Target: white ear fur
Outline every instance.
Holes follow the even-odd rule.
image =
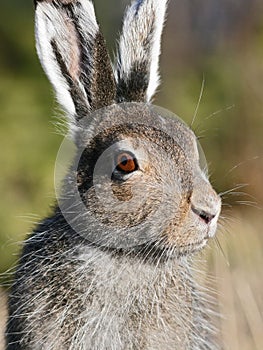
[[[73,5],[77,2],[72,0],[71,10],[73,18],[69,16],[61,4],[52,3],[51,1],[45,1],[37,2],[36,9],[35,23],[36,41],[37,52],[43,67],[56,92],[58,101],[67,113],[71,123],[75,124],[76,108],[76,100],[78,96],[73,97],[69,80],[73,81],[79,91],[87,109],[90,107],[84,85],[80,78],[81,74],[85,73],[86,79],[90,79],[88,70],[92,67],[85,67],[87,71],[83,72],[81,58],[83,50],[89,59],[90,65],[92,64],[92,59],[90,51],[91,44],[99,31],[92,2],[88,0],[78,0],[78,6]],[[63,72],[61,65],[56,56],[52,43],[55,43],[61,57],[62,62],[66,71]]]
[[[158,70],[162,31],[164,22],[167,3],[167,0],[135,0],[128,9],[124,18],[123,27],[119,43],[119,53],[117,59],[116,79],[123,80],[128,79],[130,73],[133,68],[134,64],[142,63],[146,63],[148,71],[148,85],[146,93],[146,100],[150,101],[156,90],[159,84],[159,77]]]

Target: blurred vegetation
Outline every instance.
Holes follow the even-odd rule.
[[[205,151],[210,168],[211,178],[216,189],[221,192],[234,188],[240,184],[247,184],[244,188],[233,192],[246,192],[246,194],[227,195],[224,203],[232,206],[230,216],[238,216],[252,225],[250,239],[242,242],[258,264],[254,271],[260,272],[259,263],[263,264],[263,256],[255,253],[254,249],[263,250],[263,240],[260,233],[263,227],[261,211],[242,204],[262,206],[263,200],[262,178],[263,174],[263,2],[259,0],[192,0],[176,1],[170,0],[167,22],[163,37],[161,64],[161,74],[163,83],[156,98],[155,103],[173,111],[191,125],[204,79],[204,89],[200,105],[193,126]],[[33,6],[31,1],[10,0],[2,2],[0,14],[0,138],[1,146],[0,163],[1,167],[0,188],[1,197],[0,206],[0,272],[7,269],[16,261],[20,243],[39,219],[48,213],[54,197],[53,182],[53,173],[56,156],[62,137],[56,133],[53,124],[57,110],[51,88],[39,64],[34,47],[34,39]],[[99,21],[112,55],[115,48],[115,40],[121,25],[121,17],[128,0],[94,0]],[[232,253],[226,248],[233,268],[242,261],[240,246],[236,245]],[[263,348],[263,343],[252,341],[245,347],[245,341],[238,344],[240,349],[252,349]],[[239,223],[232,237],[233,246],[240,243]],[[244,322],[244,332],[252,337],[249,323]],[[257,298],[261,298],[255,305],[262,305],[262,296],[257,283]],[[243,275],[244,282],[251,274],[250,267]],[[220,235],[219,240],[228,241],[228,235]],[[249,251],[250,240],[253,235],[253,245]]]

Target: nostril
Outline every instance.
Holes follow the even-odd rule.
[[[210,223],[211,221],[215,216],[214,214],[211,214],[203,210],[198,209],[193,206],[191,208],[193,212],[197,215],[204,221],[205,221],[206,224]]]

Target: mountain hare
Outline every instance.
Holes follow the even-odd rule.
[[[125,15],[115,67],[112,65],[96,20],[92,2],[88,0],[35,0],[37,51],[44,69],[56,91],[58,100],[67,113],[70,132],[76,146],[76,154],[65,179],[52,215],[41,223],[25,242],[9,299],[9,318],[6,331],[7,349],[62,349],[99,349],[142,349],[164,350],[193,349],[218,349],[214,342],[214,331],[209,315],[209,308],[203,292],[194,281],[191,260],[193,253],[200,250],[215,233],[221,206],[220,198],[212,188],[200,164],[200,156],[195,135],[181,120],[167,111],[152,105],[150,101],[158,85],[158,59],[160,51],[160,42],[167,0],[137,0],[132,2]]]

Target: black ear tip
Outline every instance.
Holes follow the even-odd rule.
[[[34,4],[35,9],[37,6],[38,0],[33,0]]]
[[[54,1],[52,0],[34,0],[34,4],[37,5],[37,3],[41,2],[45,2],[50,3]]]
[[[52,0],[34,0],[34,3],[35,7],[36,7],[38,3],[42,2],[51,3],[54,1]]]
[[[35,7],[36,7],[38,3],[42,2],[49,3],[55,3],[63,5],[67,5],[76,3],[79,0],[34,0],[34,3]]]

